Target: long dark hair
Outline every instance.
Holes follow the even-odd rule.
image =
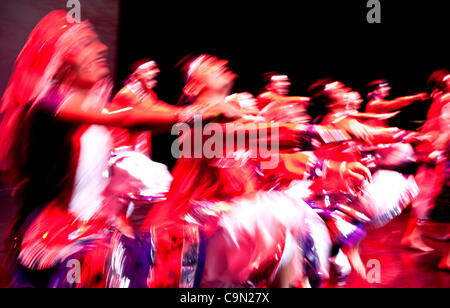
[[[328,112],[328,107],[332,103],[331,99],[325,89],[327,85],[334,82],[335,80],[329,77],[327,78],[320,79],[313,84],[308,88],[308,94],[311,99],[311,102],[308,107],[308,112],[311,117],[313,125],[320,123],[323,118]]]
[[[448,91],[446,82],[444,81],[444,77],[445,77],[450,74],[450,71],[447,69],[441,69],[434,71],[430,76],[427,82],[427,85],[431,93],[432,92],[438,91],[442,92],[446,92]]]

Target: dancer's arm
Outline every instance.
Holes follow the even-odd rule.
[[[400,97],[393,100],[376,99],[369,102],[366,110],[369,112],[382,113],[386,113],[401,109],[412,104],[415,101],[423,101],[428,99],[428,94],[424,93],[419,93],[419,94],[408,96]]]
[[[57,116],[64,120],[76,122],[126,128],[149,129],[160,129],[165,127],[169,128],[176,123],[190,121],[198,110],[197,106],[179,107],[171,105],[161,101],[140,104],[133,107],[125,107],[116,111],[98,110],[84,106],[90,106],[85,97],[81,95],[74,95],[60,105],[57,111]],[[215,116],[216,111],[211,111],[202,113],[203,119],[208,119]]]
[[[259,98],[260,99],[272,101],[276,101],[288,103],[292,103],[293,102],[298,103],[307,104],[311,101],[309,97],[295,96],[287,96],[279,95],[275,93],[271,92],[267,92],[260,95]]]

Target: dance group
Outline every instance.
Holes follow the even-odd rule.
[[[445,70],[435,71],[428,81],[433,94],[419,94],[388,101],[389,85],[384,79],[371,82],[366,112],[359,112],[363,100],[360,94],[337,80],[321,79],[308,88],[308,97],[289,96],[289,77],[278,73],[267,74],[265,90],[256,98],[250,93],[231,93],[236,75],[228,69],[227,62],[210,55],[202,55],[183,60],[186,82],[180,104],[172,105],[160,101],[153,90],[159,70],[154,60],[137,62],[122,89],[111,99],[111,84],[105,56],[106,49],[88,22],[68,24],[65,11],[53,11],[42,19],[32,32],[18,57],[7,89],[2,97],[0,131],[0,165],[4,180],[14,188],[13,195],[20,209],[8,235],[9,254],[5,262],[11,287],[128,287],[132,288],[257,287],[323,287],[334,277],[343,285],[353,269],[365,280],[366,270],[358,248],[367,231],[384,226],[411,204],[413,211],[402,245],[424,251],[431,250],[421,239],[421,229],[439,198],[447,202],[449,179],[448,163],[450,111],[450,73]],[[183,150],[171,173],[165,165],[151,161],[150,134],[167,133],[180,123],[192,129],[184,130],[177,142]],[[429,99],[433,100],[426,122],[419,132],[390,127],[387,122],[407,105]],[[212,148],[217,155],[184,155],[186,148],[207,147],[211,134],[196,135],[195,125],[200,117],[203,127],[220,128],[223,140],[240,134],[245,140],[226,150],[218,141]],[[137,205],[147,207],[148,213],[144,221],[133,225],[132,218]],[[449,269],[449,251],[443,251],[440,268]],[[263,155],[261,148],[273,150]]]

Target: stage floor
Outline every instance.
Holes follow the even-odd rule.
[[[382,287],[393,288],[428,288],[433,287],[446,288],[450,288],[450,272],[438,270],[438,266],[443,248],[450,243],[438,241],[427,238],[424,239],[427,244],[435,249],[432,253],[422,253],[400,247],[400,240],[405,230],[409,215],[408,211],[383,228],[376,230],[370,230],[361,247],[361,255],[364,263],[374,260],[378,260],[380,265],[380,283],[369,283],[364,281],[353,271],[346,284],[339,288],[355,288],[359,287],[370,288],[378,288]],[[0,196],[0,234],[3,239],[8,227],[10,221],[14,215],[15,211],[13,204],[8,196],[8,191],[2,190]],[[426,234],[438,234],[442,235],[445,230],[445,225],[430,222],[425,229]],[[138,206],[134,216],[135,223],[142,221],[147,212],[145,208]],[[2,241],[0,255],[3,259],[5,248]],[[335,285],[329,285],[329,287],[335,287]]]
[[[437,241],[426,236],[438,235],[442,235],[446,232],[444,224],[429,222],[424,228],[424,242],[435,250],[429,253],[424,253],[401,247],[399,244],[407,225],[409,214],[410,213],[406,212],[381,229],[369,231],[361,246],[361,255],[363,262],[367,263],[370,260],[378,260],[381,268],[380,275],[380,283],[371,284],[362,280],[354,271],[343,288],[359,288],[357,287],[369,288],[450,288],[450,271],[443,271],[438,268],[443,248],[449,246],[450,242]]]

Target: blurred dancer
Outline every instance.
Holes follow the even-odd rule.
[[[441,203],[444,209],[441,214],[445,214],[439,219],[447,224],[444,240],[448,240],[450,236],[450,212],[449,208],[450,200],[450,162],[449,158],[450,154],[450,140],[449,136],[450,128],[450,97],[447,97],[445,106],[443,106],[441,116],[441,129],[447,133],[446,141],[445,156],[444,179],[444,183],[443,188],[441,194],[438,198],[438,202],[442,202]],[[439,264],[440,269],[450,270],[450,249],[448,246],[443,250],[441,260]],[[450,75],[446,75],[449,79]]]
[[[308,232],[307,217],[318,217],[301,199],[294,199],[284,192],[262,191],[256,165],[261,158],[252,159],[248,152],[250,149],[245,146],[226,153],[224,157],[211,159],[182,157],[178,162],[174,170],[174,182],[169,193],[167,202],[152,209],[145,225],[151,232],[156,244],[156,260],[155,267],[151,273],[151,286],[164,286],[243,287],[274,286],[283,287],[306,285],[303,267],[303,260],[297,245],[304,242],[303,238]],[[189,69],[189,79],[185,89],[186,93],[205,103],[223,102],[227,96],[235,77],[226,66],[227,62],[213,57],[204,55],[191,62]],[[292,170],[291,176],[301,178],[315,170],[314,176],[319,176],[319,169],[324,170],[326,165],[305,154],[297,155],[299,164],[305,167]],[[280,132],[283,126],[279,125],[280,135],[278,140],[271,138],[272,142],[281,142],[286,146],[281,150],[288,150],[298,145],[298,133],[295,129],[296,125],[284,127],[285,133]],[[254,129],[259,127],[239,119],[240,126],[227,123],[225,134],[232,135],[240,130]],[[328,175],[339,175],[340,165],[330,164]],[[341,171],[350,177],[351,171],[346,168]]]
[[[396,128],[391,128],[386,125],[379,126],[379,124],[398,114],[398,112],[390,113],[384,113],[358,112],[363,100],[358,92],[350,90],[342,100],[330,105],[333,111],[327,117],[324,121],[332,120],[337,122],[341,121],[345,122],[349,119],[354,119],[351,126],[355,127],[362,123],[373,135],[379,136],[369,142],[376,144],[383,143],[383,145],[377,148],[372,150],[377,158],[377,165],[383,168],[404,172],[411,173],[408,167],[416,164],[416,156],[413,148],[410,143],[405,141],[413,141],[420,136],[411,132],[402,132]],[[400,133],[400,135],[405,134],[408,138],[399,139],[399,142],[395,142],[394,138],[390,137]],[[387,140],[380,140],[381,135],[387,136]]]
[[[126,108],[133,108],[137,105],[148,106],[159,103],[158,98],[153,89],[157,84],[157,76],[159,72],[156,62],[149,59],[144,59],[133,64],[131,68],[131,74],[126,81],[124,86],[115,96],[112,101],[108,106],[108,111],[113,112]],[[114,129],[113,133],[115,148],[125,147],[142,153],[150,157],[151,151],[151,135],[149,131],[135,130],[126,130]]]
[[[400,110],[401,109],[412,104],[417,101],[423,101],[428,99],[428,94],[424,93],[401,97],[391,100],[387,100],[388,96],[389,98],[391,88],[387,80],[382,79],[373,81],[368,84],[369,91],[368,98],[368,103],[366,107],[366,112],[379,113],[387,113]],[[377,126],[383,126],[388,127],[389,125],[387,120],[374,120],[370,123]]]
[[[432,93],[432,104],[427,115],[427,120],[421,129],[422,133],[429,135],[432,138],[418,146],[418,153],[420,165],[416,175],[416,179],[420,189],[420,192],[413,204],[413,214],[401,242],[403,246],[426,252],[434,250],[423,242],[421,227],[429,217],[432,210],[435,205],[436,199],[442,191],[445,177],[446,152],[446,148],[449,138],[448,124],[445,119],[447,115],[444,108],[449,103],[450,73],[446,70],[438,70],[431,75],[428,81],[428,85],[431,89]]]
[[[421,135],[414,132],[404,131],[397,128],[390,128],[368,125],[361,120],[361,114],[347,111],[352,109],[352,106],[358,106],[362,101],[360,95],[356,92],[346,87],[341,82],[325,82],[322,89],[322,103],[325,103],[329,109],[329,114],[324,118],[323,123],[332,125],[341,129],[345,129],[355,137],[357,142],[350,146],[358,153],[366,155],[372,152],[376,154],[374,158],[375,170],[379,170],[374,174],[375,180],[381,178],[385,177],[384,183],[386,184],[398,177],[399,172],[388,172],[388,170],[395,170],[395,164],[403,164],[402,160],[386,163],[386,159],[381,155],[378,154],[379,148],[384,149],[387,145],[401,143],[407,144],[413,141],[420,140]],[[407,180],[401,181],[403,185],[397,185],[398,190],[394,192],[382,202],[378,202],[374,199],[372,205],[377,207],[383,205],[387,208],[380,207],[375,210],[379,212],[380,217],[384,215],[387,220],[392,219],[391,215],[397,216],[399,208],[404,208],[414,198],[417,193],[415,182],[410,175]],[[400,154],[404,158],[408,156],[409,150]],[[384,200],[381,196],[375,197],[380,200]],[[376,173],[383,174],[378,177]],[[384,210],[391,214],[383,213]]]
[[[111,130],[114,143],[114,156],[113,160],[115,164],[119,164],[125,170],[141,185],[134,188],[139,192],[129,192],[128,195],[131,199],[136,199],[155,200],[163,197],[169,189],[172,178],[166,166],[151,160],[151,132],[137,128],[133,129],[113,128]],[[167,109],[172,110],[172,106],[159,100],[156,94],[153,90],[157,83],[156,78],[159,72],[156,62],[149,59],[146,59],[135,62],[132,66],[132,72],[125,83],[125,86],[116,94],[111,103],[107,105],[108,112],[113,113],[135,108],[160,109],[162,113]],[[169,126],[161,129],[166,131],[169,130]],[[131,211],[127,214],[131,215]]]
[[[245,109],[245,113],[244,116],[256,116],[259,112],[259,110],[257,106],[257,101],[256,99],[251,93],[247,92],[243,92],[241,93],[235,93],[231,95],[228,96],[225,101],[226,103],[231,105],[234,104],[238,108],[244,111]]]
[[[169,125],[193,116],[188,110],[175,107],[155,110],[148,106],[109,114],[103,111],[109,95],[109,70],[105,61],[106,46],[99,41],[89,22],[67,24],[66,11],[54,11],[45,16],[33,30],[17,59],[15,68],[2,100],[3,119],[0,125],[1,143],[1,166],[14,190],[21,207],[17,218],[10,231],[10,258],[14,272],[13,286],[72,286],[80,280],[66,280],[68,268],[65,260],[77,259],[82,263],[81,286],[105,285],[105,281],[96,277],[103,277],[104,262],[108,255],[107,244],[110,238],[109,228],[132,237],[132,231],[121,218],[123,205],[114,198],[114,202],[104,196],[119,194],[104,175],[112,147],[110,135],[102,125],[125,127],[144,127],[148,129]]]
[[[254,174],[247,168],[234,166],[221,168],[219,162],[214,159],[183,157],[177,163],[173,171],[174,181],[166,202],[156,206],[152,209],[144,225],[144,230],[150,230],[156,245],[156,262],[151,274],[150,287],[206,286],[248,286],[262,282],[251,277],[255,272],[247,266],[253,261],[259,264],[267,259],[267,255],[262,256],[264,260],[259,261],[258,257],[262,251],[269,254],[274,253],[281,257],[281,253],[277,249],[275,238],[284,238],[287,231],[275,234],[258,247],[251,246],[253,237],[245,238],[238,235],[239,240],[250,240],[250,242],[241,242],[242,250],[237,249],[231,241],[227,245],[219,238],[226,235],[219,231],[215,232],[217,224],[226,214],[235,217],[235,211],[231,211],[231,200],[240,197],[244,199],[257,190],[257,184],[254,179]],[[208,55],[203,55],[194,59],[187,67],[188,80],[183,94],[200,105],[211,105],[224,104],[236,77],[227,67],[227,62]],[[206,260],[203,260],[204,275],[189,279],[197,270],[190,270],[184,262],[187,252],[182,248],[189,244],[190,237],[200,233],[211,236],[216,234],[217,241],[208,241]],[[275,223],[280,229],[284,226],[269,212],[256,211],[253,215],[242,217],[236,221],[237,225],[244,219],[250,219],[251,228],[255,227],[255,218]],[[240,257],[243,262],[238,263],[232,268],[228,268],[226,276],[222,267],[228,263],[217,263],[217,254],[222,254],[224,249],[228,250],[225,256],[231,260],[239,257],[239,251],[243,252]],[[228,104],[228,123],[233,115],[239,118],[242,114],[240,106]],[[295,130],[288,130],[289,134],[285,134],[289,139],[291,149],[297,143]],[[226,134],[233,135],[238,129],[227,126]],[[196,245],[197,249],[194,252],[194,260],[203,254],[197,250],[203,245]],[[266,265],[268,271],[275,271],[275,262]],[[292,208],[292,203],[285,201],[283,206]],[[219,201],[230,201],[229,205],[225,203],[220,206]],[[292,277],[298,278],[298,271],[294,271]],[[201,219],[196,223],[192,224],[193,219]],[[292,257],[299,259],[298,254],[294,253]],[[264,281],[270,277],[266,275],[262,277]],[[204,214],[194,215],[195,212],[202,213],[205,209]],[[197,231],[197,225],[202,226],[201,230]],[[283,286],[291,281],[282,281]],[[223,161],[235,160],[231,157]],[[199,270],[203,267],[199,262],[198,266]],[[271,204],[265,198],[266,205]],[[222,242],[222,248],[217,247]]]
[[[280,119],[273,118],[273,115],[277,114],[285,119],[289,118],[291,123],[305,124],[305,123],[309,122],[309,117],[306,111],[306,108],[310,99],[306,97],[294,96],[288,96],[291,83],[287,75],[275,73],[268,73],[265,77],[266,86],[264,90],[257,98],[257,103],[262,115],[266,117],[270,117],[269,121],[279,121]]]
[[[341,189],[339,181],[325,181],[313,188],[316,194],[330,195],[325,203],[334,202],[358,209],[370,219],[370,224],[379,227],[387,223],[399,214],[411,201],[417,195],[417,187],[412,177],[406,178],[398,172],[382,170],[379,162],[369,155],[377,144],[386,144],[407,141],[415,134],[392,128],[376,127],[365,124],[362,120],[367,118],[367,114],[359,114],[356,109],[362,101],[360,95],[340,82],[329,79],[322,79],[311,86],[309,90],[311,94],[313,104],[319,104],[328,109],[328,113],[322,120],[322,125],[329,125],[349,132],[355,139],[351,142],[347,142],[330,149],[322,154],[331,155],[336,159],[347,163],[354,161],[367,163],[373,173],[372,182],[365,185],[357,192],[350,189]],[[365,273],[358,252],[357,246],[353,246],[351,252],[347,254],[352,265],[359,271]]]

